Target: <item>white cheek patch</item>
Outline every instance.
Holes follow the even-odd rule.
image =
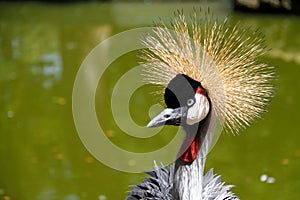
[[[207,97],[201,94],[196,93],[195,96],[195,102],[193,106],[188,109],[187,114],[187,123],[188,125],[192,125],[199,122],[204,119],[207,115],[209,111],[209,103]]]

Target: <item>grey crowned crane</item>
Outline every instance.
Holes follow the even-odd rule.
[[[263,113],[273,94],[273,87],[274,71],[273,67],[258,61],[259,57],[266,52],[266,49],[263,36],[258,31],[229,25],[226,19],[220,22],[208,13],[201,20],[196,10],[191,22],[191,28],[182,11],[176,13],[170,30],[163,24],[155,27],[152,33],[145,36],[143,43],[147,49],[143,54],[145,74],[145,80],[149,83],[164,86],[164,100],[167,108],[149,122],[148,127],[155,127],[165,125],[181,126],[185,132],[185,138],[179,151],[177,160],[169,167],[155,165],[155,171],[147,172],[150,176],[141,183],[135,186],[129,194],[126,200],[172,200],[225,200],[239,199],[229,190],[233,187],[222,182],[219,176],[214,175],[212,168],[204,176],[204,169],[206,158],[214,136],[216,123],[221,123],[223,128],[235,134],[250,124]]]

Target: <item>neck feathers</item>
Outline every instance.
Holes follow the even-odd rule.
[[[206,118],[198,125],[197,134],[199,141],[200,148],[199,146],[198,154],[196,158],[193,162],[188,164],[183,162],[178,158],[175,164],[174,181],[173,190],[173,199],[180,200],[188,200],[192,199],[195,200],[202,199],[202,186],[203,176],[206,157],[209,151],[214,132],[216,123],[216,119],[215,114],[212,109]],[[189,128],[184,128],[187,134],[189,134]]]

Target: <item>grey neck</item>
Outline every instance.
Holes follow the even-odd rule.
[[[197,130],[197,136],[199,139],[199,146],[198,153],[196,158],[193,162],[188,164],[183,162],[180,158],[176,160],[175,166],[173,192],[172,199],[177,200],[202,200],[202,190],[203,184],[202,186],[204,168],[207,154],[208,154],[212,140],[216,124],[216,119],[215,114],[212,110],[204,121],[198,125]],[[184,127],[185,131],[188,130]],[[188,132],[185,134],[189,134]]]

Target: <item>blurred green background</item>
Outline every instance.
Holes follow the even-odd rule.
[[[299,119],[300,104],[300,18],[289,15],[257,15],[234,13],[228,1],[213,1],[213,3],[92,3],[59,4],[19,3],[0,3],[0,10],[0,200],[19,199],[25,200],[58,199],[70,200],[87,199],[112,200],[125,198],[130,186],[141,182],[146,175],[120,172],[103,165],[88,152],[80,140],[74,125],[72,113],[72,90],[76,74],[83,60],[94,47],[105,39],[122,31],[138,27],[152,26],[154,21],[158,21],[159,17],[168,22],[176,9],[183,9],[186,14],[192,13],[194,7],[209,7],[219,17],[229,16],[230,23],[240,22],[241,24],[258,28],[266,35],[267,45],[272,49],[261,59],[277,68],[278,78],[276,82],[276,95],[263,118],[238,136],[222,134],[216,146],[209,155],[206,168],[214,167],[216,174],[222,174],[222,178],[225,182],[237,186],[232,190],[242,199],[278,199],[295,200],[300,198],[300,123]],[[132,52],[121,57],[108,68],[99,83],[96,98],[96,107],[99,120],[108,138],[121,147],[132,151],[145,152],[157,149],[168,143],[176,129],[168,128],[162,133],[141,143],[141,139],[130,139],[116,124],[111,114],[109,103],[114,85],[121,76],[133,66],[137,65],[140,59],[136,56],[137,52]],[[158,101],[149,94],[153,88],[144,86],[135,92],[129,105],[133,119],[140,125],[145,125],[150,119],[148,112],[150,106]],[[262,180],[267,177],[267,181]]]

